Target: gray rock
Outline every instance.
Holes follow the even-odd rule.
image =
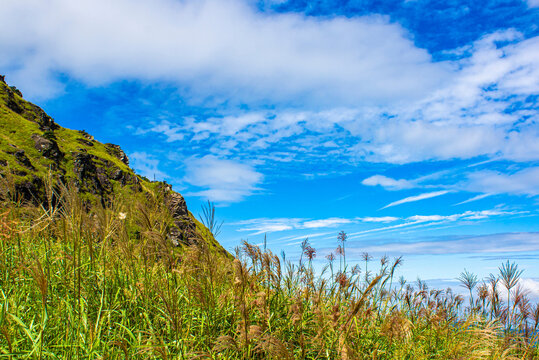
[[[59,148],[56,142],[48,139],[40,135],[36,134],[32,134],[32,138],[34,141],[34,145],[36,149],[44,156],[58,163],[64,156],[63,152]]]
[[[22,165],[31,170],[35,170],[35,168],[32,164],[28,157],[26,155],[24,151],[25,150],[18,150],[13,153],[13,154],[16,160]]]
[[[109,143],[105,144],[105,145],[109,154],[113,155],[114,156],[124,163],[124,164],[129,165],[129,160],[127,156],[120,146],[113,144]]]

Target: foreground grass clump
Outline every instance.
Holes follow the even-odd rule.
[[[401,259],[390,262],[384,258],[377,272],[360,272],[359,266],[347,271],[344,247],[345,234],[340,234],[341,269],[331,276],[315,277],[311,263],[316,251],[305,242],[303,248],[304,257],[296,265],[245,242],[234,260],[202,244],[197,247],[175,248],[167,240],[169,216],[160,204],[158,193],[143,200],[117,199],[111,206],[87,210],[75,192],[64,188],[56,201],[38,209],[7,205],[0,213],[0,357],[11,359],[35,358],[50,359],[111,359],[126,358],[191,359],[195,358],[238,359],[245,358],[270,359],[537,359],[537,309],[517,298],[506,304],[499,298],[494,277],[491,291],[481,287],[477,301],[472,298],[478,281],[469,273],[463,274],[463,280],[470,280],[470,306],[466,307],[462,298],[447,291],[428,290],[420,281],[415,288],[393,278]]]

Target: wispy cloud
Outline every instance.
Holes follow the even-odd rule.
[[[349,233],[349,239],[367,236],[367,235],[375,233],[388,232],[399,230],[404,228],[408,229],[412,228],[415,229],[430,226],[435,226],[439,229],[441,224],[453,223],[460,221],[474,221],[487,219],[491,217],[503,216],[507,216],[527,214],[527,211],[508,211],[501,209],[489,209],[491,210],[471,211],[466,211],[462,213],[447,215],[415,215],[407,217],[403,222],[398,224],[380,227]]]
[[[360,231],[348,233],[350,239],[361,237],[370,234],[398,230],[404,228],[413,228],[421,226],[440,226],[441,224],[452,223],[459,221],[474,221],[487,219],[492,217],[528,214],[528,211],[511,211],[500,208],[476,211],[466,211],[461,213],[446,215],[415,215],[404,218],[390,217],[367,217],[350,219],[344,218],[331,218],[314,220],[299,218],[257,218],[244,220],[229,224],[235,226],[239,226],[237,231],[252,232],[252,236],[260,234],[293,230],[297,231],[315,229],[333,229],[341,225],[351,225],[360,222],[377,224],[401,221],[396,224],[377,227]],[[321,233],[294,235],[289,235],[282,237],[276,240],[295,240],[307,237],[315,237],[336,233],[330,231]]]
[[[450,192],[451,191],[443,190],[442,191],[430,192],[408,197],[405,198],[391,203],[381,208],[382,209],[383,209],[399,205],[406,203],[424,200],[427,199],[444,195]]]
[[[303,222],[302,226],[301,227],[306,229],[317,228],[321,228],[334,227],[339,225],[348,224],[352,223],[353,221],[349,219],[339,218],[327,218],[329,219],[312,220]]]
[[[242,220],[229,225],[241,226],[236,231],[249,232],[254,232],[249,235],[257,235],[265,233],[269,233],[295,229],[302,220],[297,218],[275,218],[271,219],[267,218],[258,218],[254,219]]]
[[[498,253],[527,252],[539,251],[539,233],[535,232],[523,232],[521,233],[505,233],[476,236],[451,236],[433,237],[431,240],[408,243],[396,242],[370,246],[363,246],[361,250],[349,247],[348,254],[356,252],[358,256],[362,251],[379,254],[422,254],[426,255],[447,254]]]
[[[184,139],[186,135],[183,128],[178,125],[174,124],[167,120],[163,120],[159,123],[154,123],[152,127],[146,129],[140,128],[136,129],[135,135],[143,135],[152,132],[163,134],[166,138],[166,142],[180,141]]]
[[[319,229],[324,228],[334,228],[340,225],[352,224],[356,221],[353,219],[339,218],[333,217],[331,218],[314,220],[298,218],[276,218],[272,219],[264,218],[244,220],[232,224],[241,226],[237,231],[254,231],[253,235],[257,235],[263,233],[268,233],[289,230]],[[284,239],[290,239],[295,240],[293,235],[292,237],[281,238]],[[309,235],[302,235],[299,237],[303,238]]]
[[[485,194],[480,194],[466,200],[458,203],[456,204],[453,205],[455,206],[460,205],[483,199],[493,195],[495,194],[487,193]]]
[[[357,219],[363,222],[382,223],[384,223],[393,222],[399,220],[399,218],[390,216],[385,216],[383,217],[367,217],[359,218]]]

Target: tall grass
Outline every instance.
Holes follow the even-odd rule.
[[[357,266],[349,270],[345,258],[345,233],[339,234],[341,265],[333,275],[333,256],[330,269],[317,276],[311,263],[317,252],[306,241],[303,245],[303,258],[296,264],[274,255],[271,251],[246,243],[239,247],[233,260],[201,242],[199,246],[175,248],[167,239],[171,218],[158,192],[139,197],[129,196],[115,199],[106,206],[87,207],[72,188],[52,185],[48,191],[55,200],[37,208],[13,204],[0,211],[0,357],[11,359],[37,358],[42,359],[192,359],[196,358],[235,359],[538,359],[537,338],[539,311],[537,305],[532,306],[513,279],[521,274],[509,264],[502,267],[502,280],[494,276],[477,287],[469,273],[463,279],[470,280],[470,305],[466,306],[462,297],[448,290],[431,290],[421,281],[413,285],[394,278],[402,259],[382,259],[377,271],[368,253],[365,257],[365,273]],[[499,284],[508,287],[509,300],[505,303],[499,293]]]

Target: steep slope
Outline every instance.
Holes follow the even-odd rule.
[[[202,241],[209,242],[211,246],[226,254],[226,251],[208,234],[208,230],[188,211],[184,198],[179,194],[173,191],[171,186],[165,182],[153,182],[136,174],[129,166],[129,161],[127,156],[118,145],[100,143],[86,132],[67,129],[60,126],[38,106],[24,100],[20,91],[6,83],[4,76],[0,76],[0,177],[10,182],[14,190],[24,201],[38,204],[45,201],[45,192],[44,179],[51,174],[59,181],[65,184],[72,184],[81,197],[89,204],[100,203],[104,204],[120,192],[127,192],[135,195],[158,189],[163,193],[163,200],[173,220],[168,236],[175,245],[196,244]]]

